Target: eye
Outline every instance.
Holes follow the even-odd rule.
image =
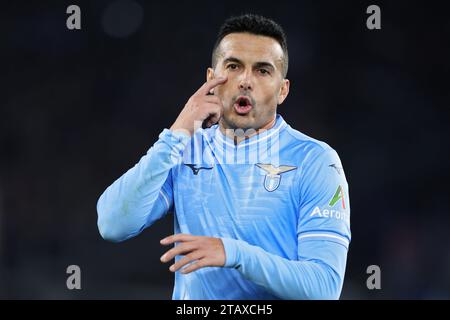
[[[238,69],[238,65],[236,64],[229,64],[228,66],[227,64],[227,69],[236,70]]]
[[[261,68],[260,70],[259,68],[259,72],[263,75],[270,75],[270,72],[266,69]]]

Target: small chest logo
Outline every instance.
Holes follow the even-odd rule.
[[[273,192],[274,191],[279,187],[281,180],[281,174],[297,169],[297,167],[296,166],[292,166],[282,165],[278,167],[276,167],[271,164],[262,164],[258,163],[257,166],[266,172],[266,175],[264,181],[264,185],[265,189],[269,192]]]
[[[200,170],[204,169],[205,170],[210,170],[214,168],[212,167],[201,167],[195,164],[183,164],[185,165],[192,169],[192,171],[194,175],[198,175],[200,171]]]

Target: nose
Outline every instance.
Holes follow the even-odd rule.
[[[247,91],[252,89],[251,85],[247,82],[241,82],[239,86],[239,89],[244,90],[246,90]]]
[[[250,78],[250,74],[249,76],[248,73],[246,73],[242,75],[242,77],[239,82],[239,89],[242,90],[249,91],[247,90],[252,90],[252,86]]]

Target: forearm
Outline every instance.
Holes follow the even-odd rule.
[[[105,190],[99,199],[97,204],[98,220],[98,228],[103,238],[116,242],[125,240],[136,235],[147,225],[152,223],[161,217],[164,212],[161,210],[153,210],[157,199],[163,185],[167,178],[170,171],[178,162],[181,157],[181,153],[185,147],[189,139],[187,136],[178,134],[174,135],[168,130],[164,130],[160,135],[158,140],[148,151],[146,155],[142,157],[138,163],[124,174]]]
[[[345,263],[341,266],[335,266],[327,262],[326,259],[315,259],[289,260],[267,252],[261,248],[250,245],[244,241],[231,239],[222,239],[224,245],[226,257],[225,267],[229,267],[237,269],[245,278],[263,287],[277,297],[284,299],[338,299],[341,291],[345,269]],[[345,261],[347,250],[342,245],[332,242],[327,242],[324,250],[328,250],[332,255],[338,255]]]

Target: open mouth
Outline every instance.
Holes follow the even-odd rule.
[[[236,112],[241,115],[244,115],[250,112],[252,108],[253,107],[249,98],[245,96],[241,96],[236,99],[234,106]]]

